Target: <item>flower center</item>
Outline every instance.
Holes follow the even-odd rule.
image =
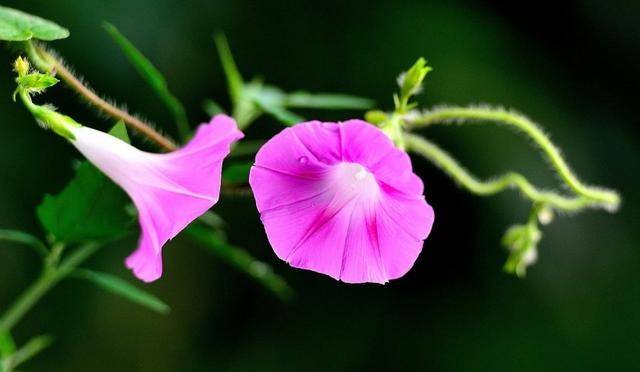
[[[378,195],[379,191],[379,186],[374,175],[363,166],[357,163],[342,162],[335,165],[332,173],[333,177],[332,177],[339,192],[348,195],[358,194],[358,196],[370,197]]]

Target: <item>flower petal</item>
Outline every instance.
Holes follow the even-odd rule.
[[[319,178],[327,170],[329,162],[335,162],[339,152],[339,142],[334,132],[326,129],[318,122],[307,122],[303,130],[297,129],[300,125],[286,129],[275,136],[268,142],[270,146],[263,146],[256,156],[256,165],[271,170],[304,178]],[[325,141],[323,148],[331,149],[313,152],[316,141]]]
[[[162,275],[162,264],[161,249],[166,242],[174,237],[190,223],[208,210],[218,201],[220,190],[222,161],[229,152],[231,144],[243,136],[232,119],[224,115],[217,115],[210,123],[201,125],[192,140],[184,147],[171,153],[163,154],[155,154],[143,152],[105,133],[85,127],[74,129],[75,139],[73,143],[86,157],[129,194],[139,213],[139,221],[142,232],[138,247],[126,260],[126,266],[134,271],[135,275],[143,281],[154,281]]]
[[[375,174],[377,180],[389,187],[397,188],[400,192],[408,194],[423,194],[423,184],[420,178],[412,172],[411,161],[407,153],[396,148],[388,137],[381,130],[371,130],[372,125],[360,120],[351,120],[344,122],[340,127],[343,144],[343,160],[363,164]]]
[[[134,271],[135,275],[140,279],[147,282],[157,280],[162,274],[161,250],[165,243],[174,237],[190,223],[208,210],[215,204],[217,197],[211,196],[207,197],[186,193],[182,193],[177,190],[172,189],[168,191],[166,186],[159,182],[157,186],[140,185],[134,190],[129,193],[139,213],[139,222],[141,229],[141,235],[138,247],[126,260],[126,266]]]
[[[382,200],[376,209],[376,221],[379,250],[381,258],[384,264],[387,280],[403,277],[411,268],[422,250],[423,242],[431,232],[434,220],[434,212],[431,206],[422,198],[411,199],[407,198],[397,198],[388,196]]]
[[[295,267],[316,271],[350,283],[376,282],[381,284],[404,275],[411,267],[422,249],[423,241],[429,234],[433,221],[433,211],[424,199],[422,181],[412,172],[410,160],[405,153],[397,149],[381,131],[365,122],[354,120],[342,123],[307,122],[284,130],[268,142],[259,152],[250,174],[250,181],[268,238],[277,256]],[[302,157],[308,157],[308,161],[297,161]]]

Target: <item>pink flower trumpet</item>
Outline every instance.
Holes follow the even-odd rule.
[[[250,174],[250,182],[268,238],[277,256],[294,267],[316,271],[348,283],[383,283],[403,276],[413,266],[431,229],[434,219],[434,211],[424,198],[422,181],[413,173],[410,159],[406,153],[396,148],[388,137],[374,126],[358,119],[339,123],[306,122],[283,130],[264,145],[258,153]]]
[[[166,242],[174,237],[190,223],[211,208],[219,199],[221,183],[221,170],[223,159],[228,155],[232,143],[243,137],[232,118],[224,115],[218,115],[213,118],[210,123],[201,125],[192,140],[182,148],[171,153],[159,154],[144,152],[108,134],[86,127],[75,127],[69,128],[73,136],[72,143],[83,155],[117,184],[125,190],[132,200],[138,211],[141,234],[138,247],[126,260],[126,265],[141,281],[150,282],[159,279],[162,274],[162,247]]]

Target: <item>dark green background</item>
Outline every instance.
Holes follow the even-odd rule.
[[[324,1],[320,2],[131,0],[35,1],[3,1],[3,3],[56,21],[72,30],[70,38],[53,45],[97,90],[149,118],[172,134],[171,118],[99,26],[104,19],[116,24],[166,75],[173,91],[186,103],[193,124],[206,120],[199,103],[208,96],[228,105],[224,81],[211,37],[214,30],[225,30],[244,76],[260,75],[283,88],[351,93],[374,98],[382,108],[390,108],[396,75],[423,55],[435,68],[419,101],[426,106],[442,103],[461,104],[484,102],[517,108],[541,123],[585,181],[619,189],[625,201],[617,214],[595,211],[560,218],[544,230],[539,261],[523,281],[502,272],[505,255],[498,242],[508,225],[526,220],[527,205],[513,192],[484,200],[467,194],[425,161],[416,158],[415,167],[425,181],[427,197],[436,210],[436,224],[415,267],[403,278],[386,285],[346,285],[314,273],[289,268],[275,257],[268,245],[251,199],[223,199],[215,209],[229,221],[232,240],[270,264],[292,284],[298,294],[291,304],[282,303],[251,280],[180,237],[166,249],[164,278],[147,288],[171,304],[173,313],[163,317],[104,293],[83,282],[67,281],[46,297],[15,330],[19,343],[36,334],[51,333],[58,336],[53,347],[24,367],[25,371],[369,371],[406,370],[461,371],[635,370],[640,350],[640,269],[638,95],[640,84],[640,7],[637,1],[556,1],[551,4],[515,2]],[[43,234],[32,211],[46,193],[58,192],[72,176],[70,164],[79,155],[61,139],[39,128],[22,106],[11,101],[13,55],[6,49],[0,58],[0,150],[0,226]],[[526,172],[538,185],[557,185],[545,162],[514,133],[500,128],[451,128],[435,128],[424,133],[457,155],[464,164],[483,177],[510,169]],[[5,307],[37,274],[37,263],[30,251],[0,245],[0,309]],[[110,123],[76,100],[72,93],[61,86],[46,94],[46,99],[83,122],[104,130]],[[131,279],[121,262],[137,242],[134,237],[100,252],[87,265]],[[259,120],[248,136],[271,135],[279,129],[271,120]],[[306,117],[344,119],[361,113],[305,112]]]

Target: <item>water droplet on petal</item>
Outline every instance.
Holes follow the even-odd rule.
[[[308,162],[308,158],[306,156],[302,156],[298,158],[298,162],[301,164],[307,164]]]

